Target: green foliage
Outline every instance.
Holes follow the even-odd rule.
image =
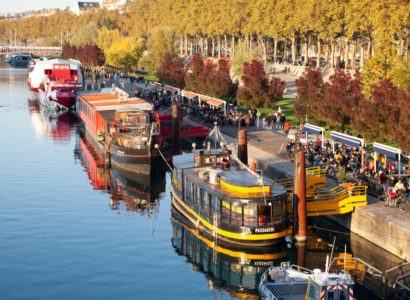
[[[98,35],[98,27],[96,23],[94,22],[90,22],[85,26],[80,28],[73,32],[72,36],[70,39],[70,44],[74,45],[75,46],[80,47],[84,46],[88,44],[95,44],[97,43]]]
[[[99,48],[103,50],[106,54],[113,43],[118,41],[122,38],[120,33],[118,29],[116,29],[112,30],[104,26],[98,32],[98,40],[97,44]]]
[[[152,31],[150,36],[148,40],[147,50],[147,54],[143,58],[141,63],[145,69],[149,71],[154,73],[158,71],[161,64],[162,60],[167,53],[174,57],[176,56],[176,43],[175,32],[169,27],[157,27]]]
[[[132,38],[121,38],[120,40],[113,43],[106,53],[106,60],[109,65],[125,69],[127,72],[133,69],[136,69],[140,58],[142,53],[142,47],[141,43],[137,40],[133,40]]]

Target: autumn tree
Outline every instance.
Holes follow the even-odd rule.
[[[277,77],[272,77],[269,83],[269,94],[274,101],[280,100],[283,98],[283,94],[285,90],[286,86],[286,82]]]
[[[191,59],[185,79],[186,87],[186,89],[194,92],[198,92],[199,80],[200,74],[203,72],[204,68],[204,63],[203,58],[201,54],[194,54]]]
[[[103,26],[98,32],[98,38],[97,43],[98,47],[104,51],[104,53],[107,53],[114,42],[118,42],[122,38],[121,34],[118,29],[114,29],[112,30],[107,27]]]
[[[173,58],[176,57],[175,32],[169,27],[156,27],[151,33],[150,37],[148,38],[147,53],[142,60],[142,65],[149,71],[155,73],[160,67],[162,60],[166,54],[170,54]]]
[[[184,66],[182,60],[177,58],[173,59],[171,53],[166,53],[158,70],[156,74],[161,82],[180,88],[184,88],[185,84],[185,71]]]
[[[343,132],[350,125],[351,121],[357,113],[357,107],[363,100],[363,96],[360,84],[360,80],[358,75],[354,78],[347,72],[340,69],[336,69],[336,72],[329,78],[329,82],[324,84],[323,91],[323,99],[322,104],[318,107],[323,117],[328,123],[338,128]]]
[[[319,69],[311,68],[307,68],[301,77],[296,80],[297,97],[295,105],[295,114],[299,119],[303,119],[307,118],[310,120],[321,120],[321,117],[319,113],[319,109],[322,103],[323,93],[323,85],[324,85],[321,71]]]
[[[265,73],[262,63],[256,60],[253,60],[249,63],[244,63],[244,74],[242,77],[243,87],[238,90],[237,96],[238,102],[245,107],[250,108],[257,108],[261,107],[266,104],[269,100],[269,87],[268,80]]]
[[[122,38],[118,41],[114,42],[108,50],[106,54],[106,60],[109,65],[119,68],[123,68],[127,72],[133,69],[137,68],[140,58],[142,54],[142,46],[141,42],[128,37],[129,38]]]
[[[89,44],[95,44],[97,43],[98,33],[98,26],[95,22],[91,22],[86,25],[87,26],[81,27],[72,33],[72,37],[70,39],[70,43],[75,46],[80,47]]]
[[[410,154],[410,134],[409,136],[410,128],[410,80],[408,84],[407,90],[403,89],[404,90],[399,91],[398,102],[399,112],[398,123],[393,125],[392,132],[394,139],[403,151]]]

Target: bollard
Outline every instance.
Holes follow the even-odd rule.
[[[180,113],[178,105],[175,103],[173,103],[171,109],[172,107],[172,153],[173,155],[177,155],[181,153],[180,131]]]
[[[247,132],[245,129],[241,129],[238,133],[238,157],[240,161],[246,165],[248,164],[248,160],[247,141]]]

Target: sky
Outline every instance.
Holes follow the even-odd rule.
[[[72,0],[13,0],[0,0],[0,13],[10,13],[21,12],[29,10],[38,10],[44,8],[63,8],[67,6],[71,7],[74,1]]]

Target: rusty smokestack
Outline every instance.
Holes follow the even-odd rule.
[[[178,105],[179,104],[173,103],[171,108],[172,114],[172,151],[173,155],[177,155],[181,153],[180,131],[180,113]]]
[[[244,129],[242,129],[238,131],[238,158],[239,158],[241,162],[247,165],[248,164],[248,160],[247,141],[247,131]]]

